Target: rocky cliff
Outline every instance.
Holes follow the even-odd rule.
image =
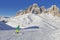
[[[39,7],[38,4],[34,3],[34,4],[29,6],[27,9],[18,11],[16,14],[16,16],[25,14],[29,13],[33,13],[38,14],[45,13],[52,14],[54,16],[59,16],[60,18],[60,13],[59,9],[56,5],[52,5],[51,7],[47,9],[43,6]]]

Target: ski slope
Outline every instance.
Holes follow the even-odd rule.
[[[20,15],[10,19],[11,20],[7,23],[5,24],[7,24],[15,28],[16,28],[16,26],[20,25],[20,28],[26,28],[30,26],[40,26],[37,24],[39,24],[41,19],[40,18],[40,17],[34,14],[29,13],[29,14]],[[36,20],[36,18],[37,18],[37,19]],[[37,22],[36,23],[36,21],[37,21]]]
[[[50,28],[46,27],[47,28],[41,27],[38,29],[28,29],[22,30],[24,29],[20,30],[20,33],[18,34],[15,33],[15,30],[0,30],[0,40],[59,40],[60,38],[58,37],[60,37],[58,33],[60,32],[59,30],[54,30]],[[54,39],[54,37],[55,37],[55,38]]]
[[[38,15],[33,13],[29,13],[27,14],[21,15],[11,18],[9,22],[7,23],[5,23],[13,27],[14,28],[16,28],[19,24],[20,26],[20,28],[26,28],[30,26],[42,26],[45,22],[45,24],[49,25],[49,28],[51,25],[51,28],[57,28],[55,29],[60,28],[59,25],[60,27],[59,23],[60,25],[60,22],[56,22],[56,20],[59,20],[58,16],[57,18],[50,14],[46,13],[47,14],[41,13],[43,14],[38,14]],[[43,22],[44,22],[44,23],[43,24]]]
[[[57,21],[57,23],[55,19],[56,19],[56,18],[49,14],[43,14],[45,13],[41,14],[32,14],[30,13],[28,14],[21,15],[11,18],[8,23],[5,23],[8,25],[14,28],[16,28],[17,25],[20,25],[20,28],[23,28],[19,31],[21,32],[18,34],[15,33],[15,30],[0,30],[0,40],[60,40],[60,26],[59,28],[60,24],[59,26],[60,22]],[[34,29],[36,28],[31,28],[32,26],[37,26],[38,28]],[[25,28],[29,28],[30,26],[30,29],[23,29]],[[0,24],[0,25],[4,25],[2,24]],[[57,18],[57,20],[58,20],[58,19]]]
[[[54,30],[47,27],[46,28],[42,27],[35,29],[24,29],[20,30],[20,33],[18,34],[15,33],[15,30],[0,30],[0,40],[52,40],[50,36],[51,34]]]

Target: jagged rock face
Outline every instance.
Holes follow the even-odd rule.
[[[30,5],[27,11],[29,14],[29,12],[38,14],[44,12],[45,14],[46,10],[44,6],[43,5],[40,9],[39,7],[35,2],[31,7]]]
[[[36,3],[34,4],[28,8],[28,12],[35,13],[37,14],[40,13],[40,10],[37,4]]]
[[[40,13],[40,9],[36,3],[32,4],[34,5],[29,6],[29,8],[22,11],[19,11],[16,15],[16,16],[25,14],[30,13],[34,13],[39,14]]]
[[[32,8],[32,6],[29,6],[28,10],[27,8],[27,13],[31,12]]]
[[[33,6],[31,12],[34,13],[39,14],[40,12],[40,10],[37,4],[33,4]]]
[[[16,17],[17,16],[21,13],[16,13]]]
[[[50,12],[53,16],[54,14],[54,16],[59,14],[59,9],[56,5],[52,5],[52,7],[47,10],[49,14]]]
[[[46,13],[46,10],[44,6],[42,6],[41,8],[40,6],[40,12],[43,13],[41,12]]]
[[[44,6],[40,7],[35,3],[34,4],[30,6],[26,9],[21,11],[21,9],[16,15],[16,16],[25,14],[30,13],[40,14],[41,13],[49,13],[53,15],[54,16],[60,16],[59,8],[55,5],[51,5],[53,6],[47,9],[46,10]]]
[[[23,10],[19,10],[16,14],[16,16],[21,15],[19,14],[23,13]]]

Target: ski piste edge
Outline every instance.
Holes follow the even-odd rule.
[[[39,27],[37,26],[31,26],[33,27],[21,28],[20,29],[20,30],[27,29],[39,29]]]

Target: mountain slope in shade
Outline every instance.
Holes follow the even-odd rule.
[[[0,30],[11,30],[16,29],[12,27],[4,23],[5,22],[0,22]]]

